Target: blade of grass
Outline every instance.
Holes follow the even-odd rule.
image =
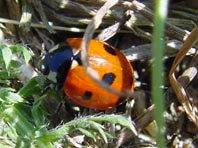
[[[156,0],[155,3],[155,9],[154,26],[152,42],[152,54],[153,58],[152,77],[152,98],[154,103],[156,107],[156,109],[154,113],[154,116],[159,129],[158,128],[158,132],[156,136],[157,146],[161,148],[165,148],[164,129],[164,120],[163,116],[164,106],[164,100],[163,91],[161,87],[163,84],[164,79],[163,78],[163,63],[162,58],[163,60],[164,42],[163,38],[164,36],[164,31],[166,18],[167,16],[168,0]]]

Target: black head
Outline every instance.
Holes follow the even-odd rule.
[[[43,69],[42,67],[43,74],[48,76],[48,79],[60,85],[62,85],[63,84],[69,70],[71,66],[73,57],[73,53],[71,47],[67,46],[69,45],[64,44],[64,46],[58,47],[53,49],[49,51],[49,53],[45,55],[43,62]]]

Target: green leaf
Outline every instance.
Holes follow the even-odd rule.
[[[36,99],[32,107],[31,112],[32,110],[32,115],[35,123],[37,126],[41,126],[45,124],[45,118],[46,120],[45,115],[44,109],[43,111],[41,108],[41,104],[46,97],[47,96],[41,96],[40,98]]]
[[[94,134],[92,134],[94,133],[90,131],[82,128],[78,128],[78,130],[80,130],[82,134],[83,134],[88,137],[91,138],[96,142],[96,139]]]
[[[1,71],[0,72],[0,80],[5,80],[9,81],[9,79],[13,79],[18,77],[21,73],[20,71],[11,71],[3,70]],[[8,83],[9,83],[9,82],[8,81]]]
[[[0,46],[0,48],[2,55],[5,66],[5,67],[7,70],[9,66],[11,61],[12,56],[12,52],[10,48],[8,46],[4,45]]]
[[[7,80],[8,78],[8,72],[4,70],[0,71],[0,79],[3,80]]]
[[[12,60],[10,64],[13,68],[19,68],[22,64],[22,63],[16,60]]]
[[[23,102],[24,100],[21,96],[13,92],[15,90],[11,88],[0,88],[0,101],[5,102],[8,104],[16,103],[19,102]]]
[[[31,115],[30,108],[31,106],[26,105],[25,107],[24,104],[25,103],[17,103],[9,108],[5,109],[3,113],[4,115],[4,121],[5,119],[6,123],[9,123],[9,126],[17,131],[18,135],[19,135],[17,139],[16,147],[25,147],[23,148],[30,147],[39,147],[37,148],[47,147],[51,148],[52,146],[51,141],[39,141],[41,140],[37,139],[38,133],[43,132],[43,128],[37,127],[36,127],[34,123],[31,119]],[[26,113],[28,112],[29,109],[30,114]]]
[[[0,84],[5,84],[9,83],[8,80],[1,80],[1,77],[0,80]],[[1,72],[0,74],[1,76]]]
[[[19,44],[18,45],[14,45],[10,47],[14,53],[15,53],[19,56],[23,55],[25,62],[28,63],[34,54],[32,53],[34,52],[32,52],[25,47]]]
[[[15,105],[5,110],[3,114],[4,114],[5,119],[9,124],[10,122],[10,126],[14,126],[14,127],[19,134],[25,136],[29,137],[29,138],[33,136],[32,133],[33,135],[34,128],[32,124],[28,121],[26,117],[28,117],[23,113],[25,112],[20,112],[23,110],[17,109],[20,107],[16,107]]]
[[[32,52],[28,51],[25,47],[21,46],[24,58],[26,63],[28,63],[30,60],[33,54]]]
[[[93,122],[107,122],[115,124],[119,124],[130,129],[136,136],[137,132],[134,127],[133,124],[128,119],[123,116],[119,115],[101,115],[103,116],[91,117],[84,117],[70,121],[63,125],[49,132],[44,135],[42,135],[38,138],[41,140],[44,139],[48,139],[48,140],[53,142],[54,141],[61,138],[66,134],[68,134],[72,132],[76,129],[78,129],[85,135],[95,140],[97,138],[101,138],[96,136],[98,136],[97,133],[99,133],[105,141],[107,141],[106,138],[107,136],[111,138],[112,138],[112,136],[104,131],[103,130],[103,126]]]
[[[101,115],[103,116],[92,117],[87,120],[98,122],[108,122],[114,124],[119,124],[130,129],[132,132],[133,133],[136,135],[137,135],[137,133],[136,129],[132,123],[131,121],[130,121],[125,117],[121,115]]]
[[[98,131],[98,134],[99,132],[101,136],[105,142],[106,143],[108,143],[106,134],[104,128],[101,124],[91,121],[90,120],[91,126],[91,127]]]
[[[18,93],[20,93],[18,94],[26,98],[27,97],[37,94],[38,95],[40,95],[43,90],[41,89],[45,88],[45,84],[46,78],[43,76],[38,76],[33,78],[21,88]]]

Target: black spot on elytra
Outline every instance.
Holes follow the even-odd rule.
[[[110,54],[115,56],[116,54],[115,49],[108,45],[104,44],[104,48],[109,54],[110,52]]]
[[[113,84],[114,80],[115,80],[116,76],[114,73],[110,72],[111,73],[105,73],[102,78],[103,81],[109,85]]]
[[[84,100],[90,100],[93,94],[91,93],[93,92],[87,91],[86,91],[82,97]]]

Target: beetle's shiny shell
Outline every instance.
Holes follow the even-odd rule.
[[[122,92],[126,90],[130,90],[133,91],[134,87],[134,74],[133,69],[131,65],[124,56],[118,49],[114,48],[106,43],[95,40],[91,40],[88,47],[89,62],[91,67],[98,72],[100,79],[104,81],[112,88],[118,91],[118,92]],[[97,84],[88,76],[79,60],[75,61],[75,58],[72,62],[72,65],[65,78],[63,87],[64,91],[69,98],[78,105],[86,107],[100,110],[104,110],[116,106],[120,102],[124,102],[127,98],[120,97],[116,95],[111,93],[103,88]],[[79,53],[81,49],[82,38],[68,38],[66,41],[72,49],[74,55]]]

